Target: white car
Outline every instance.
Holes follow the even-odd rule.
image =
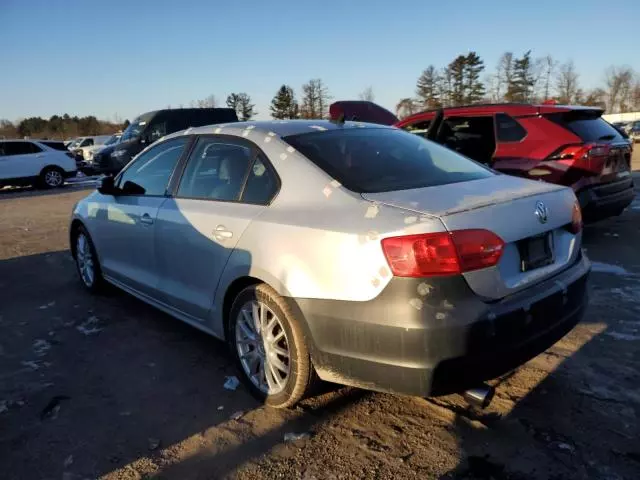
[[[76,156],[80,160],[88,160],[92,158],[96,149],[102,148],[105,144],[113,136],[105,135],[99,136],[89,136],[80,138],[75,145],[71,144],[69,148]],[[90,151],[92,155],[88,155]]]
[[[93,156],[99,151],[103,148],[108,146],[117,144],[120,140],[122,134],[118,133],[110,136],[104,143],[94,144],[93,146],[82,148],[83,156],[84,160],[89,162],[93,160]]]
[[[66,150],[61,142],[30,140],[0,140],[0,187],[10,185],[14,186],[27,185],[35,185],[42,188],[52,188],[61,187],[64,183],[64,179],[76,175],[77,167],[72,155]]]

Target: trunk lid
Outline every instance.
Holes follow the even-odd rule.
[[[571,189],[544,182],[539,182],[503,175],[497,175],[488,178],[455,184],[389,192],[361,194],[367,200],[396,207],[423,215],[439,218],[449,231],[468,229],[486,229],[500,236],[505,243],[504,252],[497,266],[464,273],[465,279],[474,292],[488,300],[499,299],[523,289],[556,274],[575,260],[580,250],[581,234],[575,235],[566,228],[571,222],[575,196]],[[523,266],[529,247],[542,238],[553,254],[550,263],[534,268]],[[541,203],[547,217],[544,223],[536,211]]]

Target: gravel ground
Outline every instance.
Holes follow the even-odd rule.
[[[595,266],[591,279],[591,303],[583,322],[560,342],[512,374],[497,381],[497,397],[486,411],[470,410],[458,395],[425,400],[330,386],[295,410],[277,411],[257,404],[241,386],[234,392],[223,387],[226,377],[235,374],[223,344],[117,291],[96,298],[85,293],[78,282],[67,247],[67,222],[73,203],[88,193],[79,186],[52,192],[0,192],[0,477],[8,479],[135,479],[147,477],[180,479],[345,478],[482,478],[505,479],[552,478],[638,478],[640,471],[640,254],[640,197],[622,216],[586,228],[584,245]],[[299,439],[285,440],[291,434],[301,434]]]

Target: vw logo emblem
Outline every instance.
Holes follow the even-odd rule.
[[[541,201],[537,201],[536,204],[535,210],[535,214],[538,219],[540,223],[545,224],[548,220],[548,216],[549,214],[548,209],[545,204]]]

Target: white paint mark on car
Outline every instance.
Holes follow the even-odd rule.
[[[286,148],[287,152],[292,153],[296,152],[295,151],[294,147],[290,146]]]
[[[410,224],[414,223],[418,221],[418,217],[414,216],[407,216],[409,217],[405,217],[404,222],[406,224]]]
[[[433,290],[433,286],[423,282],[422,282],[418,285],[417,290],[418,294],[422,296],[427,296]]]
[[[379,211],[379,207],[375,204],[373,204],[368,207],[365,213],[365,218],[374,218],[378,215]]]
[[[285,153],[281,153],[280,156],[280,160],[286,160],[287,156],[287,154]]]
[[[418,310],[421,310],[423,306],[423,302],[421,299],[417,298],[413,298],[409,300],[409,304],[413,307]]]
[[[328,198],[331,194],[333,190],[328,186],[326,186],[323,190],[323,192],[324,196]]]

